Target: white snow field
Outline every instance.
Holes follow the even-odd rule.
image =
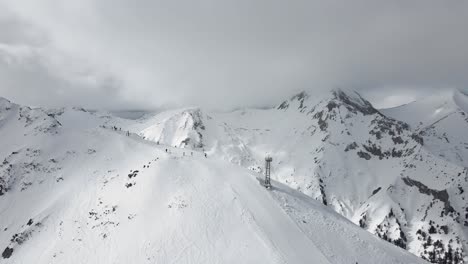
[[[467,229],[464,225],[466,205],[466,171],[462,163],[441,156],[423,142],[427,138],[406,124],[385,116],[354,92],[336,91],[322,98],[313,98],[302,92],[273,109],[247,109],[226,113],[213,113],[194,108],[143,114],[127,119],[124,113],[116,114],[75,108],[51,109],[32,109],[0,99],[0,208],[0,263],[361,263],[426,263],[425,259],[433,262],[445,260],[449,263],[463,263],[466,249]],[[261,183],[265,154],[273,155],[273,190],[266,190]],[[462,141],[461,134],[449,134]]]

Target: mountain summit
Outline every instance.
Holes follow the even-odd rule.
[[[276,108],[280,110],[293,109],[297,109],[303,112],[315,106],[320,100],[324,101],[328,101],[327,107],[330,109],[336,107],[342,106],[346,107],[350,111],[355,113],[358,111],[364,114],[372,114],[378,112],[375,108],[356,91],[339,89],[334,89],[327,95],[323,98],[310,96],[307,92],[303,91],[291,97],[290,99],[283,102]]]

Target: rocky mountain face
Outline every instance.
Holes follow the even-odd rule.
[[[434,124],[422,131],[412,130],[409,125],[385,116],[376,110],[367,102],[357,95],[348,96],[342,92],[335,92],[333,98],[318,104],[306,114],[311,116],[323,133],[322,137],[324,156],[318,160],[318,175],[322,184],[319,192],[331,199],[330,204],[335,210],[352,219],[362,227],[384,239],[410,251],[434,263],[462,263],[466,254],[467,240],[466,212],[468,195],[463,191],[468,187],[467,169],[434,152],[434,147],[426,147],[427,142],[434,146],[434,141],[428,139],[429,131],[434,130]],[[343,166],[340,161],[344,163],[363,164],[359,166]],[[361,185],[367,188],[350,187],[354,185]]]

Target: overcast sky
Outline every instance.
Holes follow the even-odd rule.
[[[0,95],[21,103],[40,106],[80,105],[93,108],[129,109],[195,105],[212,108],[228,108],[253,105],[262,106],[276,103],[300,90],[318,92],[337,87],[356,89],[379,105],[397,104],[440,89],[468,87],[468,1],[456,0],[367,1],[261,0],[167,0],[163,1],[151,0],[0,0]]]

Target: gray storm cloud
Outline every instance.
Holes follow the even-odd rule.
[[[375,98],[390,96],[394,98],[429,93],[437,89],[468,87],[468,33],[468,2],[427,0],[403,1],[280,1],[276,0],[238,1],[145,1],[99,0],[63,1],[0,0],[0,94],[17,101],[35,105],[82,105],[95,108],[151,108],[165,106],[198,105],[222,109],[243,106],[260,106],[273,104],[299,90],[319,92],[336,87],[344,87],[358,90]]]

